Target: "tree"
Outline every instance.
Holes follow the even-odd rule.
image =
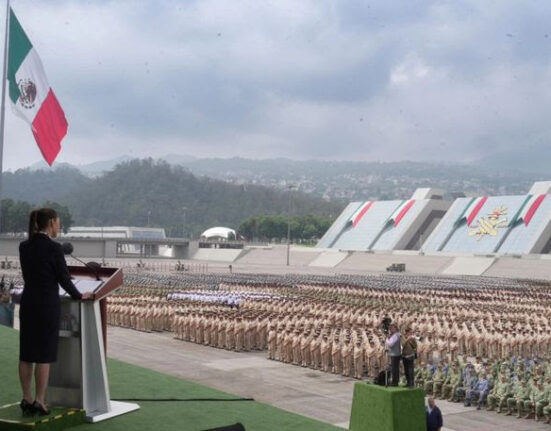
[[[288,219],[287,215],[276,214],[271,215],[253,216],[246,219],[239,225],[238,232],[249,240],[256,238],[262,240],[269,241],[273,239],[282,239],[287,237],[287,233]],[[291,239],[295,241],[309,240],[310,241],[321,238],[334,221],[332,217],[328,216],[309,215],[299,215],[291,217],[290,223],[291,229]]]
[[[22,201],[17,201],[10,199],[6,199],[1,202],[2,211],[1,209],[1,233],[22,233],[27,231],[28,225],[29,215],[31,211],[31,206],[29,203]]]
[[[10,199],[2,200],[1,227],[0,231],[3,233],[22,233],[27,232],[30,212],[33,210],[33,206],[29,203],[24,201],[17,201]],[[46,201],[42,206],[54,209],[60,217],[62,224],[63,232],[67,233],[73,222],[71,214],[67,207],[55,202]]]
[[[86,178],[76,170],[64,169],[37,172],[26,170],[5,174],[7,196],[37,205],[46,200],[60,212],[65,231],[73,224],[88,226],[107,226],[112,225],[145,226],[150,217],[151,226],[165,228],[167,235],[180,236],[183,231],[191,237],[198,237],[205,229],[215,226],[223,226],[234,228],[243,220],[251,216],[259,216],[249,228],[242,231],[245,237],[286,238],[287,220],[286,215],[279,215],[288,209],[290,197],[294,215],[313,214],[323,215],[341,213],[343,202],[331,202],[296,191],[289,196],[288,192],[250,184],[238,185],[206,177],[195,176],[181,166],[172,166],[165,162],[151,159],[137,160],[120,163],[112,170],[94,178]],[[274,214],[281,218],[267,220],[264,224],[265,232],[259,232],[262,214]]]

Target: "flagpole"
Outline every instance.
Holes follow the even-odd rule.
[[[8,56],[9,42],[8,44],[9,34],[10,1],[11,0],[6,0],[6,16],[5,29],[4,52],[4,56],[2,80],[2,97],[0,105],[0,233],[1,235],[2,219],[2,210],[1,206],[2,198],[2,193],[3,155],[4,139],[5,117],[6,82],[7,80]]]

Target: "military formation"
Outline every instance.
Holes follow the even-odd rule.
[[[109,299],[108,310],[109,324],[144,331],[170,331],[176,339],[234,351],[266,351],[268,359],[360,379],[375,379],[388,364],[381,321],[387,316],[402,329],[412,327],[417,340],[416,384],[435,396],[522,417],[548,420],[550,413],[551,367],[548,360],[551,356],[551,293],[548,282],[472,277],[416,276],[401,274],[321,276],[317,275],[223,274],[152,273],[126,270],[125,286]]]
[[[551,351],[551,328],[549,322],[550,295],[546,285],[532,282],[471,277],[438,277],[399,275],[350,276],[231,274],[127,274],[124,288],[109,303],[110,324],[146,331],[172,331],[177,339],[235,351],[267,350],[268,359],[361,379],[375,377],[388,365],[381,322],[386,315],[401,328],[412,327],[418,340],[418,364],[456,363],[467,358],[480,357],[487,361],[508,360],[514,357],[529,358],[549,358]],[[436,389],[452,390],[454,385],[435,379]]]

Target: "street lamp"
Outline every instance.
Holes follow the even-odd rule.
[[[291,215],[291,193],[295,186],[292,184],[287,185],[288,191],[288,216],[287,237],[287,246],[286,261],[286,265],[289,266],[290,264],[290,237]]]
[[[147,227],[151,226],[150,225],[150,221],[151,211],[149,210],[147,214]]]
[[[182,208],[183,212],[183,217],[182,234],[182,238],[185,238],[185,231],[186,219],[186,215],[187,207],[184,207]]]

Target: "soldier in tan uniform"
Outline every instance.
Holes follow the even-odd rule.
[[[300,330],[296,329],[294,334],[292,338],[291,348],[292,350],[292,361],[293,365],[300,365],[302,361],[301,355],[300,342],[301,341]]]
[[[333,366],[332,369],[332,373],[337,374],[342,374],[342,361],[341,344],[338,335],[335,335],[333,342],[331,356],[332,354],[332,362]]]
[[[245,318],[242,323],[243,327],[243,350],[248,352],[252,350],[252,335],[253,329],[252,325],[251,318]]]
[[[284,362],[284,346],[285,332],[281,331],[277,333],[276,341],[277,345],[277,359],[282,362]]]
[[[331,342],[328,338],[328,335],[325,333],[322,338],[320,347],[321,361],[321,369],[325,372],[329,372],[331,365],[331,358],[332,346]]]
[[[286,335],[284,348],[285,350],[285,362],[290,364],[293,360],[293,342],[295,337],[294,334],[294,327],[291,327]]]
[[[274,360],[276,359],[277,349],[277,335],[276,328],[275,324],[272,324],[269,329],[268,336],[268,358]]]
[[[341,348],[342,366],[342,375],[349,377],[351,376],[351,372],[353,357],[353,346],[351,345],[349,336],[347,336]]]
[[[319,369],[321,362],[321,341],[320,332],[316,330],[315,334],[311,342],[310,349],[310,353],[312,361],[311,366],[314,369]]]
[[[302,336],[300,340],[300,347],[301,361],[302,359],[301,366],[304,367],[309,367],[311,362],[310,350],[310,346],[311,336],[309,328]]]
[[[354,369],[354,377],[361,380],[363,378],[364,370],[363,371],[364,363],[364,349],[362,344],[362,340],[359,338],[357,338],[353,353]]]
[[[228,320],[225,333],[226,346],[226,350],[234,350],[235,346],[235,334],[236,322],[232,316]]]
[[[234,350],[239,352],[243,350],[244,348],[244,339],[245,329],[243,321],[241,317],[237,317],[237,319],[234,330],[235,336],[235,343]]]

